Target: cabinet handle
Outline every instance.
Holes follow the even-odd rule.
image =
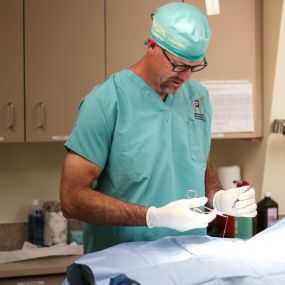
[[[10,102],[8,103],[9,109],[9,122],[8,127],[9,129],[13,129],[14,127],[14,106],[12,102]]]
[[[40,129],[44,128],[45,121],[44,120],[44,104],[41,102],[39,102],[38,105],[40,109],[40,118],[38,128],[42,128]]]

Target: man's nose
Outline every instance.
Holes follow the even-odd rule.
[[[192,72],[190,69],[182,72],[179,72],[178,77],[182,79],[184,81],[188,81],[191,76]]]

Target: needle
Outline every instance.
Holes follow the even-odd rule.
[[[236,205],[236,203],[240,201],[238,198],[234,201],[234,202],[232,206],[233,209]],[[251,184],[250,184],[247,189],[242,193],[244,193],[251,189],[253,185]]]
[[[224,212],[220,212],[215,210],[216,209],[212,209],[206,206],[203,206],[204,208],[215,214],[223,217],[228,217],[226,216],[225,216]]]

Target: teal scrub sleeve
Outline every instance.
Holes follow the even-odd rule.
[[[96,96],[91,93],[82,100],[79,108],[79,112],[70,137],[65,144],[66,148],[76,153],[99,166],[99,167],[103,169],[106,163],[111,146],[112,134],[112,129],[114,125],[114,111],[111,107],[115,105],[102,101],[102,96]],[[107,104],[108,106],[105,110],[103,105]]]

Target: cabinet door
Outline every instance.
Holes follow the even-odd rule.
[[[106,66],[107,76],[115,72],[128,67],[136,62],[144,56],[145,50],[144,42],[147,40],[152,23],[150,14],[158,7],[173,1],[169,0],[119,0],[106,0]]]
[[[65,276],[63,275],[52,275],[48,276],[39,276],[35,277],[31,276],[19,278],[0,279],[0,285],[57,285],[62,284],[65,278]]]
[[[220,0],[220,6],[221,14],[208,17],[212,32],[212,35],[206,55],[209,65],[203,71],[193,74],[193,78],[203,80],[248,80],[252,82],[253,88],[253,104],[254,126],[254,132],[247,132],[243,133],[235,132],[222,134],[224,138],[254,138],[262,136],[262,1],[258,0]],[[205,13],[205,2],[200,0],[187,0],[185,1],[198,7]],[[242,11],[241,13],[236,11]]]
[[[26,142],[65,140],[70,133],[75,119],[80,101],[90,90],[93,86],[105,78],[104,45],[104,0],[40,0],[25,0],[25,55],[26,135]]]
[[[17,142],[24,141],[24,90],[23,59],[23,0],[0,0],[0,36],[1,40],[0,51],[0,142]]]

